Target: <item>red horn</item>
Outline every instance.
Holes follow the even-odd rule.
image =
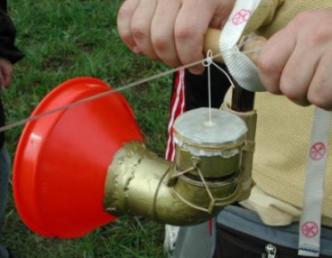
[[[108,167],[111,163],[115,153],[122,145],[131,141],[143,141],[143,138],[130,107],[123,96],[118,93],[112,93],[97,99],[53,113],[36,120],[32,120],[26,124],[20,139],[15,158],[13,179],[15,200],[18,211],[25,224],[34,231],[45,236],[67,238],[79,237],[102,225],[115,221],[115,217],[105,212],[103,205],[105,179]],[[91,78],[78,78],[67,81],[56,88],[46,96],[33,112],[32,116],[36,116],[81,100],[110,90],[110,87],[100,80]]]

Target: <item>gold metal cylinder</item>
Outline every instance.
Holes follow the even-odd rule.
[[[176,159],[175,164],[160,158],[146,148],[142,143],[134,142],[125,145],[116,154],[109,168],[106,181],[104,205],[106,210],[116,215],[125,214],[130,214],[144,216],[160,222],[177,225],[190,225],[203,222],[229,204],[237,201],[242,194],[241,179],[241,154],[246,132],[245,125],[242,120],[231,114],[214,109],[215,116],[220,116],[231,124],[221,123],[220,127],[212,130],[237,128],[238,132],[225,133],[221,138],[218,136],[209,143],[210,139],[206,138],[201,144],[195,141],[195,136],[188,138],[189,134],[181,130],[183,120],[186,124],[186,117],[176,125],[173,132],[177,134]],[[200,111],[194,111],[193,116],[197,118]],[[180,135],[183,136],[181,144],[179,139]]]
[[[158,157],[147,149],[140,143],[133,143],[126,145],[117,153],[112,164],[109,169],[106,182],[105,205],[107,211],[117,215],[128,214],[144,216],[160,222],[178,225],[188,225],[198,223],[207,219],[208,215],[206,212],[196,209],[185,204],[175,193],[173,187],[168,186],[168,173],[174,168],[173,164]],[[189,184],[185,188],[180,180],[178,186],[179,192],[188,191],[198,194],[196,190],[197,186]],[[193,196],[193,198],[206,199],[201,192],[198,196]]]

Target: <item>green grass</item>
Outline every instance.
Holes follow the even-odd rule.
[[[18,35],[17,43],[26,55],[24,60],[17,64],[13,84],[4,97],[7,111],[8,123],[26,118],[43,97],[54,87],[65,80],[78,76],[90,76],[97,77],[108,82],[114,88],[167,69],[160,64],[130,53],[119,38],[116,27],[116,14],[122,0],[63,0],[59,1],[41,0],[11,0],[10,5],[10,13],[17,27]],[[126,217],[113,224],[103,227],[80,239],[74,240],[45,239],[31,232],[23,225],[18,216],[11,199],[7,212],[7,218],[3,234],[0,241],[13,249],[18,257],[27,258],[39,257],[52,258],[101,258],[105,257],[124,258],[153,258],[164,257],[162,248],[163,234],[163,225],[143,219]],[[171,78],[165,78],[134,88],[123,93],[132,106],[146,139],[147,145],[158,154],[163,155],[165,146],[168,105],[170,90]],[[7,145],[13,156],[22,127],[18,127],[7,132]]]

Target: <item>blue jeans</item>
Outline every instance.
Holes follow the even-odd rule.
[[[1,230],[4,223],[5,217],[5,211],[8,199],[9,176],[10,166],[10,161],[9,156],[7,151],[3,146],[0,150],[0,236],[1,234]],[[9,255],[6,248],[5,247],[0,245],[0,258],[7,258],[10,256]]]

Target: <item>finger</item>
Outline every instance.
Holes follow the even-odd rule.
[[[8,87],[10,86],[11,82],[11,77],[6,76],[6,77],[3,78],[3,84],[2,85],[7,88]]]
[[[260,53],[257,62],[259,73],[260,78],[263,84],[268,91],[275,94],[280,94],[281,92],[279,87],[280,79],[283,69],[295,47],[296,43],[296,39],[294,33],[289,29],[285,28],[272,36],[267,42]]]
[[[153,46],[155,52],[158,56],[160,60],[169,65],[173,67],[177,67],[181,64],[177,54],[175,42],[174,29],[176,18],[180,9],[181,2],[177,0],[159,0],[158,5],[155,12],[151,27],[151,38]]]
[[[224,24],[225,20],[226,19],[222,16],[214,16],[210,22],[209,27],[211,28],[220,29],[222,24]]]
[[[235,1],[231,0],[226,1],[224,0],[223,0],[223,4],[217,8],[217,9],[210,23],[209,27],[213,28],[218,29],[222,28],[226,22],[233,8]]]
[[[128,0],[123,3],[123,4],[119,10],[117,18],[117,25],[119,33],[121,38],[128,47],[130,49],[134,52],[138,53],[139,51],[135,43],[131,30],[131,25],[132,17],[139,3],[139,0]]]
[[[298,39],[294,52],[291,55],[288,61],[283,70],[280,81],[280,91],[291,100],[296,103],[304,106],[309,104],[307,97],[307,93],[311,82],[317,67],[319,60],[321,56],[320,49],[310,47],[308,42],[303,39]]]
[[[146,0],[141,0],[135,11],[135,12],[132,18],[131,27],[132,32],[134,40],[140,52],[148,56],[153,59],[157,59],[158,57],[154,50],[152,46],[151,37],[151,25],[155,10],[156,6],[156,1]]]
[[[11,83],[12,74],[13,70],[11,65],[9,65],[4,68],[6,69],[3,69],[3,85],[6,87],[8,87]]]
[[[214,7],[210,6],[208,9],[206,6],[206,2],[203,0],[197,1],[185,1],[182,6],[177,17],[175,25],[175,39],[178,56],[182,64],[189,64],[199,60],[203,60],[203,46],[204,36],[207,30],[214,13]],[[200,74],[205,70],[201,64],[190,69],[191,72],[195,74]],[[200,19],[196,18],[200,16]]]
[[[1,88],[1,87],[5,87],[4,81],[1,69],[0,71],[0,90]]]
[[[309,87],[308,92],[307,98],[310,103],[317,106],[328,110],[332,110],[332,79],[331,75],[332,65],[332,48],[330,48],[329,51],[325,51],[320,60],[318,65],[314,76]]]

